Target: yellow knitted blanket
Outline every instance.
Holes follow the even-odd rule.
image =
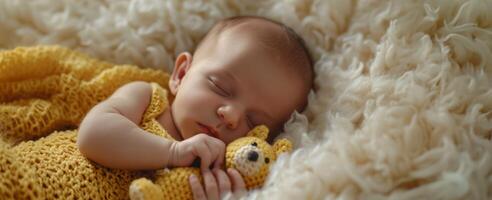
[[[132,180],[149,174],[133,171],[109,169],[90,161],[81,155],[76,146],[77,126],[90,108],[110,95],[116,89],[126,83],[137,80],[152,82],[154,90],[151,104],[145,114],[141,126],[149,130],[158,130],[156,134],[162,135],[166,134],[153,118],[167,107],[167,92],[158,85],[166,86],[169,75],[159,70],[143,69],[128,65],[117,65],[92,59],[80,53],[56,46],[39,47],[17,48],[13,50],[0,52],[0,198],[6,199],[128,199],[128,186]]]

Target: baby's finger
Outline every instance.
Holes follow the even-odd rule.
[[[213,172],[218,182],[220,194],[223,195],[228,194],[226,193],[231,192],[231,184],[230,180],[228,176],[223,170],[219,169],[215,169]]]
[[[202,171],[202,174],[204,179],[205,189],[207,196],[209,200],[218,200],[220,196],[219,197],[219,192],[216,179],[214,177],[210,170],[206,170],[208,171]]]
[[[221,168],[223,163],[224,163],[225,151],[225,144],[223,141],[216,138],[211,138],[209,145],[210,148],[215,150],[214,153],[215,162],[214,163],[214,167],[215,169],[219,169]]]
[[[189,178],[189,182],[192,190],[193,198],[195,200],[206,200],[206,195],[201,184],[200,183],[198,179],[195,175],[191,175]]]
[[[201,142],[196,144],[196,152],[193,153],[199,157],[200,157],[201,166],[201,170],[203,171],[207,170],[213,160],[213,156],[211,151],[207,144],[203,142]]]
[[[225,145],[222,141],[216,138],[210,137],[207,140],[207,144],[210,150],[212,155],[211,162],[213,161],[214,163],[214,168],[220,168],[222,164],[224,159]]]
[[[246,187],[243,179],[241,175],[237,170],[230,168],[226,170],[232,182],[233,190],[234,193],[240,192],[244,192],[246,191]]]
[[[224,142],[220,140],[217,140],[215,144],[215,148],[217,151],[217,158],[214,164],[214,168],[218,169],[221,168],[222,168],[224,162],[225,156],[225,146],[226,146]]]

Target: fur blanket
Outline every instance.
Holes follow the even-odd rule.
[[[297,149],[292,155],[281,157],[263,189],[251,193],[249,198],[274,199],[492,199],[492,14],[492,1],[487,0],[390,0],[293,0],[289,1],[259,0],[244,1],[234,0],[108,0],[52,1],[0,0],[0,49],[9,49],[20,45],[57,44],[79,50],[101,59],[117,63],[126,63],[169,70],[175,56],[181,51],[191,51],[216,20],[233,15],[260,15],[288,24],[305,39],[316,62],[316,92],[311,93],[308,108],[304,113],[296,113],[286,125],[283,136],[295,140]]]

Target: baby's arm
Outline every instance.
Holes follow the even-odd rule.
[[[97,105],[88,113],[80,124],[77,144],[82,154],[88,158],[106,167],[124,169],[156,169],[171,166],[190,166],[197,157],[201,157],[201,168],[206,170],[212,163],[217,168],[223,164],[225,149],[225,145],[221,140],[209,136],[205,134],[198,134],[185,140],[180,142],[172,141],[145,131],[138,126],[144,113],[150,102],[152,91],[150,84],[143,82],[133,82],[123,86],[118,89],[106,100]]]
[[[156,169],[168,166],[169,152],[173,142],[159,136],[147,132],[139,127],[140,121],[146,109],[150,102],[152,91],[150,84],[143,82],[133,82],[123,86],[118,89],[106,100],[97,105],[88,113],[80,124],[79,133],[77,140],[77,144],[82,154],[92,160],[107,167],[125,169]]]

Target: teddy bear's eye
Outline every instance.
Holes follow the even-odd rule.
[[[269,158],[265,158],[265,163],[267,163],[268,164],[270,160]]]
[[[256,147],[258,144],[255,142],[254,141],[251,145]]]

